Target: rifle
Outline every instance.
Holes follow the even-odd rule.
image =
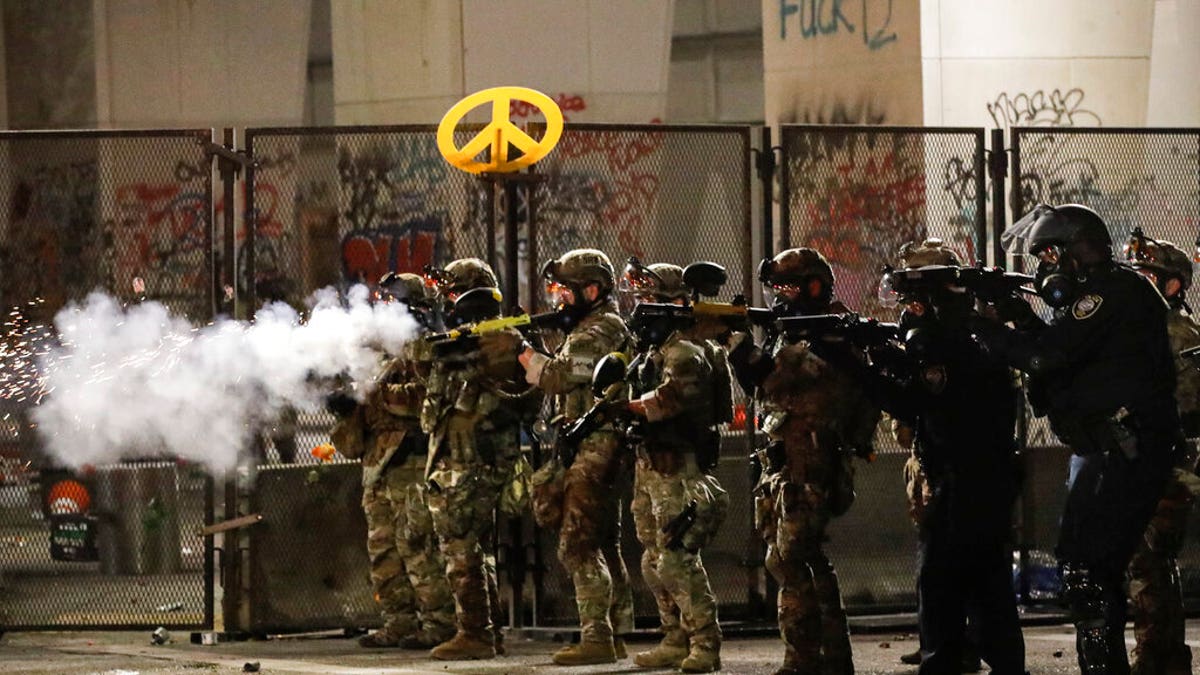
[[[641,352],[652,346],[660,345],[675,331],[691,328],[700,320],[715,319],[734,329],[753,325],[767,327],[774,323],[776,316],[772,309],[746,306],[744,298],[739,297],[731,303],[698,302],[688,306],[663,303],[639,303],[634,309],[628,325],[632,333],[639,338]]]
[[[1200,345],[1198,345],[1181,350],[1178,355],[1185,360],[1189,360],[1193,362],[1193,365],[1200,366]]]
[[[897,270],[889,266],[884,266],[884,285],[891,291],[901,296],[924,295],[935,289],[943,288],[947,285],[961,286],[973,292],[979,299],[989,302],[994,302],[1018,293],[1037,294],[1033,289],[1026,287],[1034,282],[1034,276],[1007,272],[997,267],[968,267],[932,265],[924,267]]]
[[[666,548],[670,550],[680,550],[684,548],[682,540],[695,522],[698,507],[697,500],[691,500],[684,510],[661,528],[661,532],[667,536]]]
[[[489,288],[477,288],[463,294],[455,301],[452,315],[461,325],[448,331],[426,335],[423,340],[434,346],[434,354],[441,356],[474,350],[476,339],[480,336],[509,329],[516,329],[524,333],[531,330],[561,327],[567,318],[561,310],[531,315],[523,312],[514,316],[499,317],[501,297],[497,290]]]
[[[854,313],[786,317],[778,319],[777,324],[781,333],[791,341],[806,340],[812,342],[826,336],[840,337],[851,343],[861,347],[883,346],[901,338],[899,326],[893,323],[885,323],[872,318],[862,317]]]

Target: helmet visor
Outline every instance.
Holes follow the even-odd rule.
[[[881,306],[890,309],[896,308],[901,302],[901,296],[896,287],[895,278],[892,272],[888,271],[882,277],[879,284],[877,296]]]
[[[1001,235],[1001,243],[1006,252],[1012,255],[1036,254],[1030,250],[1030,236],[1033,229],[1043,218],[1054,215],[1054,208],[1044,204],[1039,204],[1031,211],[1008,227]]]

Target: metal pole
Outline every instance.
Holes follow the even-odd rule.
[[[237,318],[239,309],[237,281],[235,195],[237,165],[220,155],[218,160],[223,186],[223,251],[222,292],[224,313],[228,316]],[[223,144],[226,150],[233,152],[235,148],[234,130],[230,128],[224,129]],[[247,240],[252,251],[252,234],[248,234]],[[247,204],[247,208],[252,208],[252,198]]]
[[[763,126],[761,137],[761,146],[757,162],[757,170],[761,186],[762,210],[762,240],[763,256],[770,259],[774,254],[773,192],[773,183],[776,167],[770,126]]]
[[[1006,196],[1005,191],[1008,168],[1008,161],[1005,146],[1003,129],[992,129],[991,134],[991,148],[988,165],[988,172],[991,183],[992,209],[992,228],[993,244],[992,248],[993,264],[1002,267],[1008,267],[1004,251],[1001,246],[1000,235],[1006,227]]]

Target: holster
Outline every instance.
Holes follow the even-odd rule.
[[[1077,454],[1084,455],[1119,452],[1130,460],[1136,459],[1138,455],[1138,441],[1136,431],[1136,422],[1130,413],[1123,407],[1110,415],[1076,415],[1056,416],[1051,418],[1051,427],[1055,434]]]

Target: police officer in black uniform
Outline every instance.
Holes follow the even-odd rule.
[[[864,352],[845,343],[818,342],[813,347],[862,380],[877,404],[896,419],[914,429],[917,456],[934,492],[926,511],[919,551],[919,623],[922,645],[921,675],[956,675],[963,670],[963,651],[968,609],[976,625],[979,653],[996,675],[1019,675],[1025,672],[1025,653],[1011,581],[1011,518],[1019,486],[1014,432],[1018,399],[1013,374],[1008,365],[985,350],[968,329],[968,320],[975,315],[975,295],[952,280],[960,259],[939,240],[932,239],[918,245],[909,244],[900,252],[903,263],[935,281],[911,284],[902,290],[898,278],[910,269],[884,278],[880,300],[904,303],[900,324],[904,345],[873,345]]]
[[[1039,259],[1035,284],[1040,296],[1056,311],[1048,326],[1021,300],[1001,304],[998,319],[1014,323],[1015,329],[985,319],[972,324],[988,347],[1030,376],[1029,398],[1036,414],[1048,415],[1052,430],[1075,454],[1056,553],[1062,566],[1064,590],[1076,628],[1078,660],[1084,675],[1118,675],[1130,672],[1124,640],[1126,601],[1123,585],[1125,571],[1159,499],[1182,439],[1174,395],[1175,381],[1174,363],[1167,332],[1167,305],[1149,280],[1112,259],[1111,237],[1105,222],[1096,212],[1082,205],[1039,206],[1003,233],[1002,240],[1010,253],[1031,254]]]

